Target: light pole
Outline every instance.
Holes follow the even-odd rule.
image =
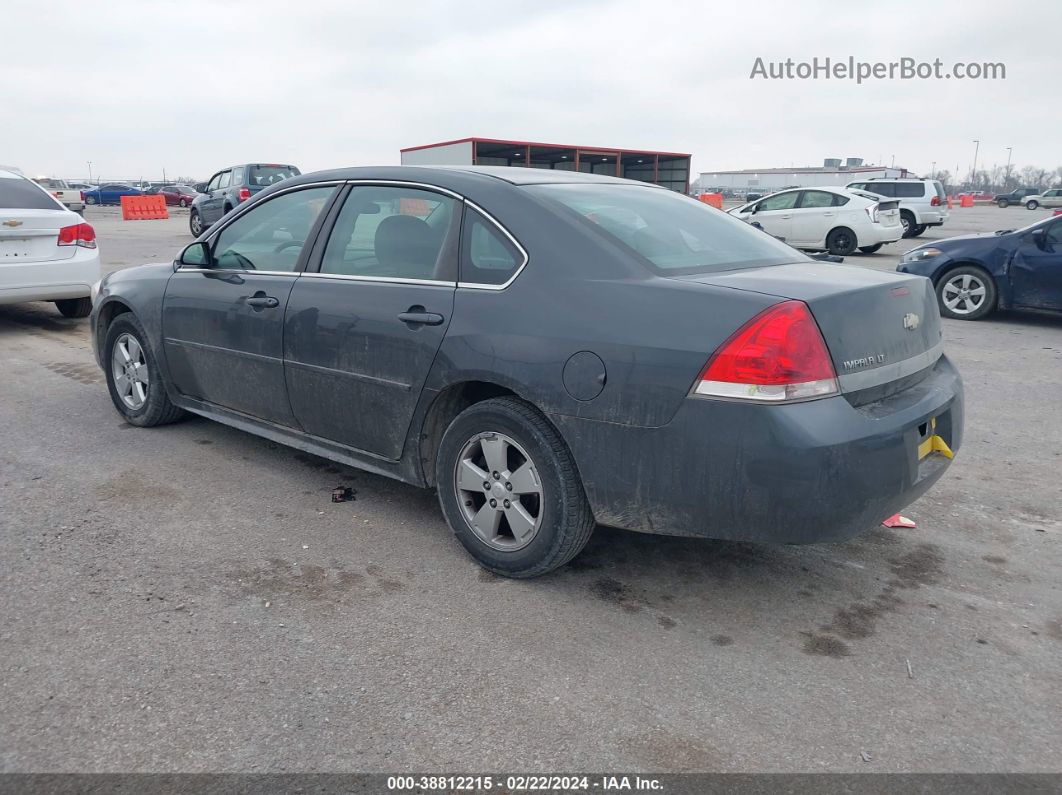
[[[1008,154],[1008,159],[1005,173],[1004,190],[1009,189],[1009,184],[1011,164],[1012,154],[1012,147],[1006,147]]]
[[[930,177],[935,179],[936,178],[936,174],[935,161],[932,161]]]
[[[88,169],[88,179],[90,185],[92,182],[92,161],[87,161]]]
[[[970,184],[971,190],[974,186],[974,181],[976,177],[976,168],[980,142],[978,139],[974,139],[975,146],[975,150],[970,178]]]

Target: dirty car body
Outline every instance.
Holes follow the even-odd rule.
[[[175,263],[144,265],[112,274],[102,282],[91,324],[100,365],[109,371],[108,328],[128,312],[136,316],[172,405],[325,457],[422,486],[439,486],[444,511],[454,527],[439,479],[454,471],[446,460],[447,433],[481,402],[505,402],[555,444],[596,523],[654,533],[788,543],[841,539],[871,528],[915,499],[939,478],[962,441],[963,403],[961,379],[942,351],[939,314],[929,279],[818,263],[726,214],[655,186],[569,172],[523,169],[390,167],[347,169],[303,175],[261,192],[201,236]],[[276,222],[273,233],[229,256],[241,230],[293,210],[299,220]],[[513,486],[504,475],[498,484],[484,481],[485,497],[462,491],[470,511]],[[505,423],[514,449],[534,459],[531,434]],[[798,384],[774,377],[807,366],[815,371]],[[553,480],[541,466],[542,506]],[[935,435],[949,455],[925,451]],[[766,355],[781,357],[764,376]]]

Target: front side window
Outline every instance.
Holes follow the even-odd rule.
[[[301,252],[319,215],[334,191],[332,186],[294,191],[278,196],[255,207],[225,227],[216,238],[213,251],[214,267],[219,269],[287,272],[295,270]]]
[[[798,190],[779,194],[764,199],[759,203],[757,211],[787,210],[794,208],[799,194]]]
[[[576,215],[587,227],[626,247],[651,271],[663,275],[674,275],[716,272],[751,267],[807,261],[806,257],[787,245],[742,221],[707,205],[671,191],[650,187],[615,185],[553,184],[523,187],[564,212]],[[788,195],[794,203],[798,191],[773,197],[778,200]]]
[[[320,273],[388,279],[408,279],[442,281],[455,281],[452,239],[455,233],[459,205],[453,198],[429,191],[411,187],[361,185],[351,189],[333,227],[320,267]]]
[[[218,189],[222,175],[219,173],[214,176],[210,181],[207,188],[207,191],[213,191]]]
[[[461,282],[471,284],[502,285],[511,279],[524,261],[524,255],[498,227],[476,210],[467,208],[462,235]]]

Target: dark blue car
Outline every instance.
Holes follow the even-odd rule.
[[[91,190],[84,191],[85,200],[87,204],[119,204],[122,196],[138,196],[143,195],[142,191],[127,184],[115,183],[111,183],[98,186]]]
[[[1051,217],[1023,228],[949,238],[919,247],[904,254],[897,271],[927,276],[934,283],[941,314],[946,317],[967,320],[981,319],[997,309],[1033,309],[1062,311],[1062,217]]]

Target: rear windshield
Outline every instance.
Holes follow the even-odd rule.
[[[524,188],[564,211],[576,216],[589,227],[626,247],[639,257],[652,271],[662,275],[678,275],[715,272],[804,261],[806,256],[762,231],[713,207],[672,191],[662,189],[619,185],[549,184]]]
[[[286,179],[299,175],[300,171],[295,167],[290,165],[261,164],[249,166],[247,184],[253,186],[266,187]]]
[[[934,187],[936,195],[939,199],[944,200],[946,196],[942,183],[939,181],[935,180],[931,183]]]
[[[26,179],[20,178],[0,178],[0,209],[44,209],[48,210],[65,209],[58,202],[36,184]]]

